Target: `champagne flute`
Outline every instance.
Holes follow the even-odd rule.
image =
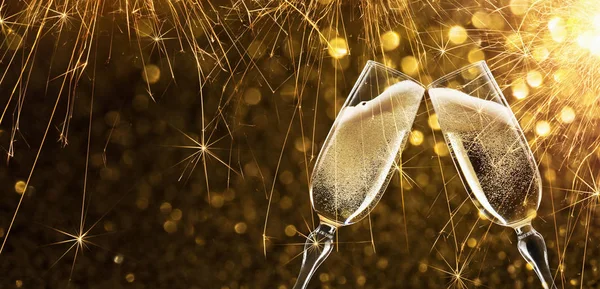
[[[531,223],[535,216],[541,200],[541,178],[536,162],[521,128],[485,62],[481,61],[448,74],[430,85],[428,91],[438,118],[445,139],[452,153],[453,161],[472,200],[484,215],[497,224],[513,228],[516,232],[518,239],[518,249],[526,261],[532,265],[544,288],[556,288],[549,268],[546,246],[542,235],[533,228]]]
[[[338,227],[352,224],[361,220],[373,209],[383,194],[393,174],[394,169],[411,128],[425,90],[418,82],[403,74],[376,62],[368,61],[338,115],[321,149],[311,177],[310,198],[313,208],[319,215],[320,223],[314,231],[310,233],[305,244],[302,265],[294,289],[306,288],[312,275],[332,251],[335,233]]]

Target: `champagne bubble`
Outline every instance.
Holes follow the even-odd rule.
[[[334,127],[319,156],[312,178],[311,194],[314,208],[320,216],[332,223],[348,224],[362,219],[378,201],[393,172],[393,165],[407,138],[423,92],[423,87],[411,81],[403,81],[389,87],[380,95],[368,101],[362,102],[354,106],[345,107],[340,113]]]
[[[428,90],[437,112],[447,141],[453,153],[453,157],[460,169],[460,175],[482,216],[491,217],[495,221],[507,226],[518,224],[532,219],[539,203],[540,191],[537,166],[533,160],[526,142],[522,137],[512,115],[510,109],[499,103],[471,96],[456,90],[445,88],[436,88]]]

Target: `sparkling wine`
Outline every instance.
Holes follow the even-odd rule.
[[[316,168],[312,175],[310,196],[313,206],[316,211],[325,222],[347,225],[355,222],[366,216],[379,200],[394,171],[393,166],[398,159],[409,133],[424,90],[419,84],[408,80],[392,85],[381,94],[369,101],[359,103],[355,106],[347,106],[340,113],[317,161]]]
[[[504,225],[515,226],[528,222],[534,217],[541,198],[540,189],[539,172],[516,121],[513,117],[509,108],[493,101],[486,100],[468,95],[456,90],[444,88],[429,89],[432,102],[441,109],[436,109],[438,117],[454,159],[458,166],[462,180],[477,205],[487,217]]]

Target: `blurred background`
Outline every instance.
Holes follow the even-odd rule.
[[[304,241],[316,224],[308,193],[308,180],[317,155],[337,113],[367,60],[376,60],[413,77],[425,84],[469,63],[486,60],[522,126],[539,163],[544,184],[542,202],[534,225],[546,238],[551,268],[559,288],[599,288],[600,218],[594,213],[600,202],[598,108],[600,93],[600,8],[594,0],[446,0],[428,1],[400,0],[220,1],[122,0],[102,1],[48,0],[6,1],[0,3],[0,149],[5,157],[0,166],[0,288],[291,288],[299,270]],[[381,201],[366,220],[339,230],[337,247],[313,278],[311,288],[540,288],[538,279],[517,251],[514,230],[495,225],[477,212],[458,177],[428,98],[422,104],[403,156],[402,171],[396,174]]]

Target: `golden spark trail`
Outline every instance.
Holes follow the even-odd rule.
[[[174,76],[165,40],[173,39],[166,36],[172,34],[179,43],[179,51],[188,51],[194,55],[200,84],[213,72],[202,72],[201,63],[203,58],[208,57],[215,60],[217,66],[231,69],[227,59],[229,52],[221,42],[221,38],[214,29],[215,24],[228,27],[220,18],[213,20],[207,14],[208,10],[215,11],[222,8],[213,5],[210,1],[199,2],[190,0],[174,2],[167,0],[143,1],[119,0],[94,2],[66,0],[33,0],[29,2],[0,1],[0,27],[4,38],[0,55],[2,64],[0,86],[13,86],[0,117],[0,125],[5,123],[10,109],[14,107],[16,113],[7,150],[8,160],[16,154],[14,145],[22,120],[22,111],[28,108],[26,100],[28,86],[34,72],[36,59],[42,42],[54,37],[54,54],[58,52],[60,42],[65,41],[72,50],[68,63],[62,72],[52,77],[52,61],[46,85],[46,93],[50,83],[57,80],[61,81],[55,103],[25,185],[25,191],[29,185],[55,115],[64,104],[64,117],[59,130],[59,140],[64,145],[68,144],[69,129],[74,110],[78,85],[88,69],[88,64],[96,55],[92,48],[101,36],[102,31],[98,31],[98,22],[105,17],[125,17],[126,29],[133,46],[138,48],[144,67],[147,51],[142,45],[146,38],[151,38],[153,45],[149,54],[157,53],[165,57],[172,78]],[[0,248],[1,255],[24,198],[24,192],[20,197]],[[201,35],[206,35],[210,40],[207,49],[202,46],[196,38]],[[15,82],[6,78],[12,69],[17,69],[19,73]],[[142,73],[146,79],[151,78],[145,68]],[[148,94],[153,97],[149,81],[147,83]],[[204,144],[204,130],[201,138]],[[215,155],[208,151],[208,155]]]

